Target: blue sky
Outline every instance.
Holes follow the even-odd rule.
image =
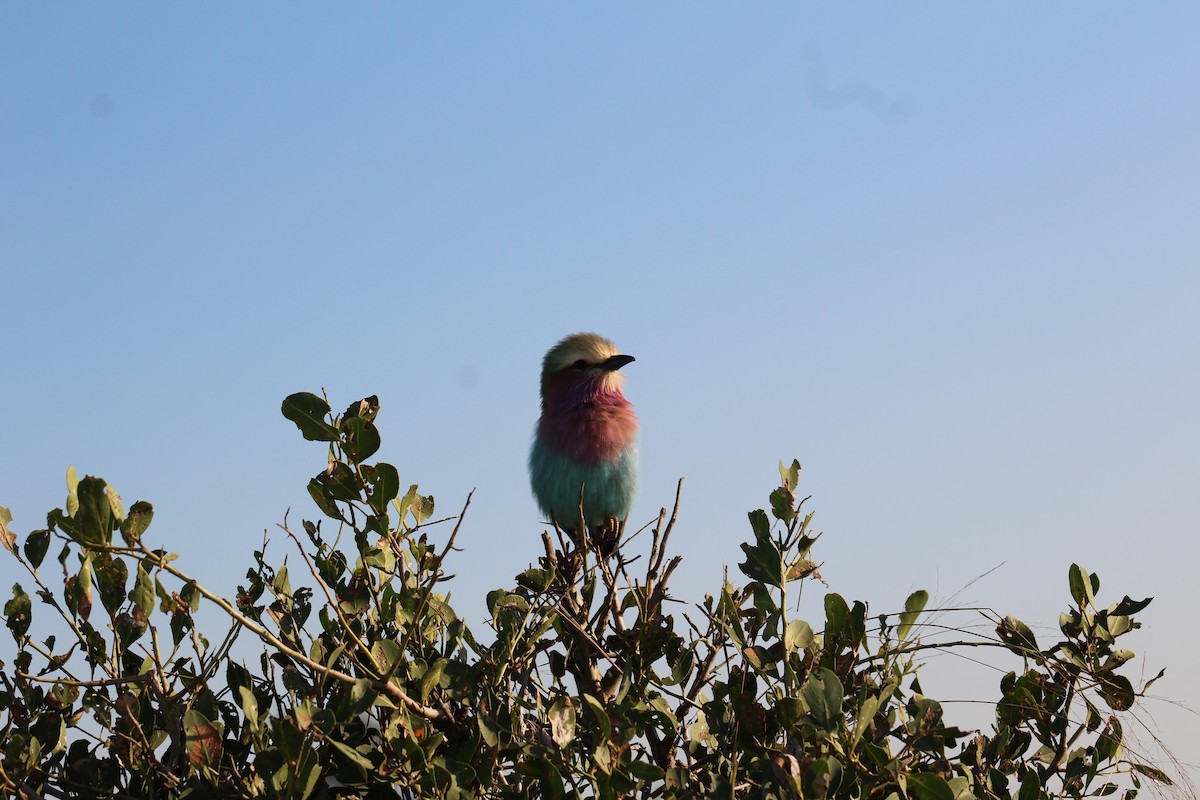
[[[649,520],[686,475],[677,595],[698,601],[740,557],[746,510],[763,505],[780,458],[801,460],[832,589],[890,611],[921,586],[944,600],[983,571],[1005,564],[957,598],[1054,628],[1072,560],[1102,575],[1102,598],[1157,596],[1131,643],[1149,675],[1168,667],[1153,693],[1200,707],[1193,622],[1200,463],[1200,145],[1200,7],[1190,3],[1013,5],[1000,3],[897,5],[669,4],[259,4],[153,5],[3,4],[0,11],[0,398],[0,498],[22,534],[62,501],[66,465],[108,478],[126,498],[156,503],[154,533],[211,587],[233,589],[262,536],[285,512],[313,515],[303,486],[325,457],[278,414],[286,393],[326,388],[337,405],[378,393],[385,457],[452,513],[477,489],[460,541],[458,596],[471,607],[536,557],[540,527],[524,474],[542,353],[566,332],[599,330],[635,356],[626,385],[642,419],[643,482],[634,520]],[[1200,764],[1195,716],[1158,702],[1149,709],[1179,757]],[[998,675],[967,676],[936,662],[946,697],[994,696]],[[819,622],[817,594],[804,603]]]

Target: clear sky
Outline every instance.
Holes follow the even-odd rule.
[[[1168,668],[1153,694],[1200,707],[1195,628],[1200,491],[1200,5],[1191,2],[850,4],[714,3],[0,4],[0,498],[23,534],[63,499],[66,465],[108,478],[126,499],[155,502],[154,534],[209,586],[231,591],[282,513],[317,515],[303,488],[325,457],[278,414],[285,394],[326,388],[336,407],[378,393],[384,457],[452,514],[477,489],[461,539],[456,596],[482,617],[482,596],[536,559],[540,526],[525,478],[541,354],[566,332],[598,330],[639,359],[624,371],[642,422],[643,479],[633,521],[649,520],[686,475],[676,595],[694,602],[740,559],[748,509],[763,506],[780,458],[801,460],[831,589],[891,612],[917,587],[944,601],[977,575],[1004,564],[955,600],[1017,615],[1051,637],[1074,560],[1102,576],[1101,600],[1154,595],[1144,630],[1127,638],[1147,676]],[[1155,700],[1147,710],[1179,757],[1200,764],[1196,716]],[[925,688],[936,697],[995,698],[997,673],[976,684],[941,662]],[[0,586],[17,579],[14,563],[0,559]],[[818,593],[803,604],[821,622]]]

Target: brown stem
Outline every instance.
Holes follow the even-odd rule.
[[[239,612],[224,598],[210,591],[186,574],[174,567],[160,555],[147,549],[143,544],[140,549],[144,557],[154,565],[181,580],[194,586],[201,595],[207,598],[233,619],[280,652],[321,674],[348,684],[354,684],[359,680],[352,676],[325,666],[289,646],[265,628]],[[400,686],[389,680],[376,682],[375,687],[410,710],[431,721],[441,719],[443,715],[438,709],[422,704],[408,695]]]

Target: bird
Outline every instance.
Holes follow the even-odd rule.
[[[638,466],[638,421],[633,407],[622,392],[623,377],[619,370],[636,359],[620,353],[612,341],[595,333],[577,333],[564,337],[545,354],[541,375],[541,414],[536,426],[529,458],[530,485],[538,506],[557,525],[578,540],[582,523],[594,534],[606,530],[610,549],[615,543],[619,525],[628,517],[637,488]],[[582,489],[583,517],[579,514]]]

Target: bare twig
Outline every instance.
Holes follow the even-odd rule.
[[[431,569],[431,577],[415,609],[410,627],[406,634],[406,639],[411,639],[414,627],[420,622],[425,606],[437,584],[442,565],[446,557],[453,547],[454,543],[471,502],[474,489],[468,495],[457,521],[444,548],[436,557]],[[382,680],[390,681],[400,663],[401,659],[397,659],[390,667]]]
[[[335,613],[343,630],[347,633],[362,653],[367,658],[369,663],[373,663],[369,648],[355,632],[353,627],[341,611],[340,605],[331,592],[328,586],[319,574],[301,542],[288,526],[287,521],[287,512],[285,514],[283,523],[276,526],[282,530],[293,540],[314,579],[327,598],[328,605]]]
[[[137,675],[130,675],[114,678],[91,680],[77,680],[36,676],[31,674],[18,672],[17,677],[41,683],[70,686],[82,688],[92,688],[106,686],[116,686],[130,684],[146,684],[154,677],[154,673],[148,672]]]
[[[215,604],[229,616],[280,652],[321,674],[348,684],[354,684],[359,679],[321,664],[303,653],[289,646],[264,627],[239,612],[224,598],[207,589],[185,573],[172,566],[163,556],[150,550],[143,545],[138,545],[142,556],[152,564],[179,579],[195,587],[200,594]],[[398,685],[391,681],[377,681],[376,687],[392,699],[402,703],[405,707],[431,721],[443,718],[441,712],[412,698]]]

